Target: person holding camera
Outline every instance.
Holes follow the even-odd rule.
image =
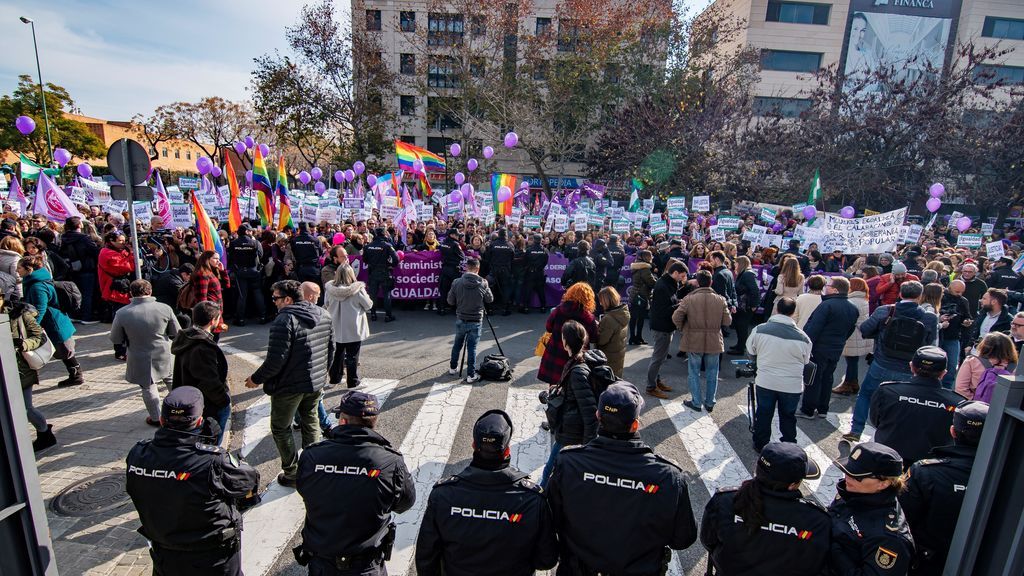
[[[753,444],[756,451],[760,452],[770,441],[772,420],[777,406],[779,413],[779,425],[782,442],[796,443],[796,412],[803,388],[803,369],[811,357],[812,345],[810,338],[798,328],[793,317],[796,310],[796,304],[794,298],[784,297],[777,301],[776,313],[769,318],[767,322],[754,328],[747,340],[746,351],[757,360],[755,384],[756,410],[754,416]]]
[[[939,322],[939,345],[945,352],[947,356],[946,374],[942,379],[942,384],[945,389],[953,390],[959,366],[963,326],[964,322],[970,320],[970,309],[968,301],[963,295],[966,289],[966,284],[960,279],[951,282],[949,288],[945,290],[941,300]]]

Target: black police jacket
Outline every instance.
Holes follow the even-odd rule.
[[[987,287],[1018,291],[1024,288],[1024,277],[1013,271],[1012,266],[1008,265],[1000,265],[992,270],[986,279]]]
[[[370,553],[380,548],[387,534],[392,512],[400,513],[410,509],[415,502],[415,486],[402,456],[386,439],[371,429],[357,426],[342,425],[332,428],[327,439],[304,449],[299,458],[296,487],[306,506],[306,520],[302,530],[303,546],[308,553],[327,559]]]
[[[462,248],[458,242],[450,239],[447,239],[438,246],[442,257],[442,268],[447,270],[451,276],[451,274],[457,275],[459,269],[464,258],[464,254]]]
[[[585,446],[563,448],[558,456],[548,485],[549,499],[562,550],[558,574],[586,574],[590,571],[619,575],[657,575],[665,561],[665,546],[677,550],[685,549],[696,541],[697,530],[684,477],[679,466],[659,456],[638,438],[620,440],[601,435]]]
[[[299,233],[291,239],[290,243],[293,256],[295,259],[297,266],[303,267],[316,266],[321,255],[322,251],[319,241],[307,233]]]
[[[938,379],[915,376],[908,382],[888,382],[881,384],[876,392],[872,395],[869,421],[877,430],[874,440],[895,449],[902,457],[905,468],[925,457],[933,447],[945,445],[949,443],[949,433],[955,406],[965,398],[954,392],[943,388]]]
[[[590,257],[592,258],[596,268],[596,278],[597,282],[603,284],[606,278],[609,274],[609,267],[613,267],[612,256],[607,247],[599,247],[597,242],[590,253]]]
[[[838,495],[829,507],[829,512],[832,517],[832,539],[830,557],[831,575],[836,576],[882,576],[907,574],[914,551],[914,543],[907,521],[897,500],[896,491],[891,488],[875,494],[858,494],[847,491],[844,479],[837,484]]]
[[[614,286],[618,284],[621,276],[621,270],[624,264],[625,257],[625,253],[621,247],[617,244],[608,244],[607,252],[610,256],[610,262],[606,271],[606,276],[604,280],[604,284]]]
[[[397,253],[390,243],[381,238],[375,238],[372,242],[364,247],[362,252],[363,260],[363,265],[367,268],[369,276],[376,279],[385,279],[390,277],[392,269],[397,267],[399,263]]]
[[[919,461],[910,468],[907,475],[907,489],[900,495],[899,500],[911,529],[917,551],[917,565],[912,574],[941,576],[959,516],[976,454],[977,447],[953,445],[935,448],[927,459]]]
[[[515,251],[512,245],[505,240],[497,239],[489,244],[486,252],[492,272],[505,271],[510,271],[515,255]]]
[[[815,502],[803,498],[799,490],[787,491],[775,491],[761,486],[766,523],[752,533],[733,507],[737,489],[720,490],[707,504],[702,520],[700,535],[701,541],[708,551],[718,574],[723,576],[740,575],[764,575],[815,576],[826,573],[831,539],[831,519],[826,510]]]
[[[263,252],[261,244],[253,238],[243,234],[231,242],[228,249],[228,262],[232,271],[236,272],[241,269],[247,269],[256,268],[262,260],[263,256]]]
[[[483,574],[495,576],[531,576],[535,570],[553,568],[558,558],[558,548],[550,509],[540,487],[529,481],[528,474],[511,467],[493,471],[470,465],[458,474],[438,482],[430,494],[416,544],[416,571],[419,576],[477,576]]]
[[[530,244],[526,249],[524,253],[527,274],[534,276],[543,275],[545,267],[547,266],[549,255],[547,251],[539,244]]]
[[[143,440],[135,445],[126,457],[127,471],[126,490],[133,502],[141,520],[140,534],[163,548],[186,551],[209,550],[236,543],[242,528],[242,517],[236,506],[236,501],[251,495],[259,486],[259,472],[218,446],[207,444],[210,439],[200,435],[200,431],[188,432],[162,428],[156,431],[152,440]]]

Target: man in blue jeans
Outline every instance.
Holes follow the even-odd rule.
[[[900,301],[895,304],[878,307],[859,328],[864,338],[874,338],[873,360],[861,385],[854,408],[851,429],[849,433],[843,435],[843,441],[858,442],[867,420],[872,396],[881,383],[891,381],[909,381],[913,376],[909,363],[918,347],[934,341],[937,335],[938,317],[920,307],[919,302],[924,288],[918,281],[906,281],[900,287]],[[916,321],[923,325],[923,333],[918,342],[910,342],[903,338],[892,338],[899,350],[886,347],[886,331],[898,329],[893,319],[904,318]]]
[[[485,305],[493,302],[493,295],[486,280],[479,276],[480,262],[477,258],[469,258],[466,263],[466,272],[459,278],[454,281],[446,299],[448,305],[456,309],[456,332],[451,354],[449,375],[458,375],[459,356],[464,344],[467,348],[467,373],[466,382],[471,383],[479,381],[480,377],[476,370],[476,351],[481,331],[481,325],[485,311]]]

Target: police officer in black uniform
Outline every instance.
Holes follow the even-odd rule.
[[[492,284],[498,288],[497,298],[499,307],[503,309],[502,313],[505,317],[511,314],[513,284],[512,267],[515,256],[515,249],[507,240],[507,231],[503,228],[497,231],[497,237],[488,244],[486,252]]]
[[[266,309],[262,289],[262,270],[263,252],[262,245],[250,235],[251,227],[246,223],[242,223],[238,229],[238,236],[228,246],[228,262],[230,269],[234,276],[239,292],[235,324],[239,326],[245,326],[247,305],[250,294],[260,320],[266,322]]]
[[[470,465],[458,474],[437,483],[430,494],[417,541],[416,568],[418,576],[476,576],[481,574],[532,575],[534,571],[553,568],[558,558],[558,548],[549,506],[540,487],[529,480],[529,475],[510,466],[510,444],[513,430],[511,418],[502,410],[490,410],[478,419],[473,430],[473,457]]]
[[[127,456],[127,490],[143,524],[138,531],[150,542],[154,576],[228,576],[241,575],[240,539],[243,520],[238,506],[256,504],[259,472],[212,442],[210,435],[219,432],[215,422],[205,422],[201,415],[204,407],[202,393],[196,387],[182,386],[171,391],[164,399],[161,414],[161,428],[156,431],[153,439],[139,442]]]
[[[617,287],[621,279],[621,270],[624,264],[626,253],[619,243],[620,239],[617,234],[612,234],[610,238],[606,249],[610,257],[610,259],[604,280],[604,286],[610,286]]]
[[[371,320],[375,322],[378,318],[377,311],[381,303],[385,312],[385,322],[396,320],[392,313],[392,301],[391,292],[394,286],[393,270],[400,263],[397,254],[394,248],[387,240],[384,228],[376,228],[374,232],[372,241],[363,248],[363,263],[368,271],[368,281],[367,290],[374,303],[371,312]]]
[[[605,283],[609,268],[613,265],[612,260],[612,256],[607,246],[607,242],[602,238],[596,238],[593,243],[590,255],[595,264],[596,270],[596,275],[591,282],[591,286],[596,295]]]
[[[910,366],[913,376],[909,382],[890,382],[882,383],[872,397],[868,421],[877,429],[873,440],[896,449],[907,467],[926,456],[932,448],[947,444],[955,406],[963,401],[963,397],[942,387],[941,380],[945,374],[947,361],[945,351],[937,346],[923,346],[916,351]]]
[[[534,294],[538,296],[540,309],[544,310],[546,306],[546,284],[545,269],[548,262],[549,254],[541,244],[542,238],[541,234],[532,234],[530,243],[524,252],[525,268],[525,275],[523,279],[521,306],[520,311],[524,313],[528,313],[531,300]]]
[[[451,289],[452,284],[461,274],[460,269],[465,256],[459,241],[461,234],[457,228],[452,227],[447,230],[445,241],[439,245],[442,261],[440,284],[441,304],[437,314],[444,316],[447,312],[448,307],[446,298]]]
[[[632,384],[623,381],[610,385],[601,395],[598,402],[599,436],[585,446],[566,447],[558,454],[548,486],[549,498],[561,547],[558,575],[630,574],[640,576],[665,574],[671,558],[670,549],[679,550],[687,548],[697,540],[697,530],[683,472],[677,465],[657,455],[639,438],[639,414],[643,405],[642,396]]]
[[[820,478],[820,469],[796,443],[768,443],[759,454],[754,478],[746,481],[738,488],[720,490],[707,504],[702,520],[700,537],[709,554],[716,573],[722,575],[762,575],[817,576],[824,573],[828,563],[831,534],[831,519],[827,511],[816,502],[803,498],[799,488],[802,480]]]
[[[897,499],[903,483],[902,477],[903,463],[898,453],[890,447],[874,442],[866,442],[855,446],[848,457],[835,462],[846,476],[837,485],[837,497],[828,508],[833,521],[830,559],[831,575],[836,576],[893,576],[906,574],[914,554],[914,543],[908,524]]]
[[[291,238],[290,243],[293,256],[295,260],[297,279],[301,282],[307,281],[315,282],[319,287],[321,279],[319,265],[319,260],[322,254],[322,249],[318,239],[310,235],[306,222],[299,222],[297,234]]]
[[[305,449],[299,459],[296,487],[306,506],[306,519],[302,532],[303,544],[293,551],[300,565],[308,565],[310,576],[386,576],[384,563],[390,556],[395,534],[392,512],[400,513],[410,509],[415,502],[415,485],[400,452],[374,430],[379,412],[377,396],[353,390],[343,397],[336,411],[339,420],[326,439]]]
[[[964,401],[956,408],[950,433],[954,444],[933,449],[929,457],[914,464],[907,473],[907,489],[900,495],[899,500],[910,526],[917,552],[910,574],[917,576],[938,576],[942,574],[957,523],[989,407],[986,403],[978,401]]]

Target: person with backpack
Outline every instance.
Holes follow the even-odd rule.
[[[477,371],[476,355],[477,347],[481,332],[481,326],[485,313],[485,306],[493,302],[493,295],[486,280],[480,276],[480,261],[475,258],[468,258],[466,264],[466,272],[452,283],[452,287],[446,297],[447,304],[456,310],[456,330],[452,348],[448,374],[454,376],[460,374],[461,370],[458,366],[460,352],[465,344],[467,351],[467,370],[466,383],[475,383],[481,379]]]
[[[919,302],[923,293],[923,287],[919,282],[911,280],[902,283],[900,287],[900,301],[893,305],[879,306],[858,328],[864,338],[874,338],[873,360],[861,385],[854,408],[850,432],[842,435],[845,442],[858,442],[868,416],[872,396],[882,382],[891,381],[905,381],[911,379],[910,365],[919,347],[934,341],[937,328],[937,317],[921,308]]]
[[[83,372],[75,354],[74,327],[70,319],[59,307],[58,298],[49,273],[43,266],[42,258],[37,255],[24,257],[19,260],[17,271],[22,278],[25,302],[35,307],[37,314],[36,318],[53,344],[56,357],[62,360],[68,372],[68,378],[57,382],[59,388],[84,384]]]
[[[567,289],[577,283],[587,283],[592,289],[597,277],[597,268],[595,262],[590,256],[590,243],[584,240],[579,242],[577,246],[578,254],[566,267],[562,274],[561,281],[563,288]]]
[[[1001,332],[992,332],[984,337],[974,352],[965,359],[957,373],[955,389],[958,394],[968,399],[990,402],[992,393],[999,376],[1012,374],[1019,357],[1012,339]]]

